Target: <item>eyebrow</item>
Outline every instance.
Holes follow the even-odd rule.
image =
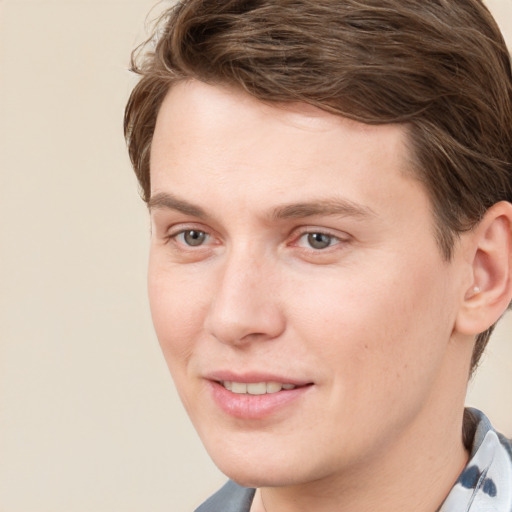
[[[175,210],[184,214],[200,218],[208,217],[205,211],[200,207],[186,201],[178,198],[171,194],[162,192],[150,197],[148,204],[149,210],[162,209],[168,209]]]
[[[271,213],[270,218],[274,220],[282,220],[298,218],[304,218],[322,215],[330,215],[349,216],[363,219],[376,216],[374,211],[368,207],[343,198],[330,198],[289,204],[277,207]],[[205,218],[209,216],[204,209],[185,200],[180,199],[170,193],[160,192],[151,197],[148,203],[149,210],[162,209],[171,209],[182,213],[188,215],[200,218]]]
[[[272,215],[273,219],[284,219],[303,218],[320,215],[330,215],[349,216],[363,219],[376,216],[376,213],[370,208],[343,198],[332,198],[328,199],[321,199],[317,201],[298,203],[281,206],[275,209]]]

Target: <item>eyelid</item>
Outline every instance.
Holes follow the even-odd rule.
[[[194,222],[180,222],[170,226],[165,229],[165,235],[168,237],[172,237],[176,236],[181,233],[192,230],[196,231],[200,231],[212,236],[212,230],[205,226],[200,223]]]

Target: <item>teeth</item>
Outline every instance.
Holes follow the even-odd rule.
[[[295,388],[296,386],[292,384],[284,384],[277,382],[242,383],[228,381],[224,381],[220,383],[228,390],[237,394],[241,394],[262,395],[268,393],[275,393],[283,390],[290,390]]]
[[[268,382],[266,385],[266,392],[269,393],[273,393],[281,391],[281,390],[284,386],[277,382]]]
[[[265,382],[260,382],[262,383],[251,383],[247,384],[247,392],[250,394],[255,395],[259,395],[266,394],[266,387],[267,387]]]
[[[247,392],[247,384],[243,383],[233,382],[231,384],[231,390],[233,393],[240,394],[246,394]]]

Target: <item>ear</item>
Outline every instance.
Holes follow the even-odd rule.
[[[476,335],[486,330],[498,320],[508,307],[512,297],[511,267],[512,263],[512,204],[502,201],[492,206],[477,226],[468,234],[469,240],[468,249],[471,256],[473,281],[465,291],[462,305],[458,313],[455,330],[464,334]]]

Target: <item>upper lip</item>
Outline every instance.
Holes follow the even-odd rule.
[[[262,382],[275,382],[285,384],[292,384],[296,386],[302,386],[313,383],[310,380],[300,379],[275,373],[263,372],[247,372],[239,373],[227,370],[220,370],[218,371],[214,371],[205,375],[205,378],[212,381],[221,382],[257,383]]]

